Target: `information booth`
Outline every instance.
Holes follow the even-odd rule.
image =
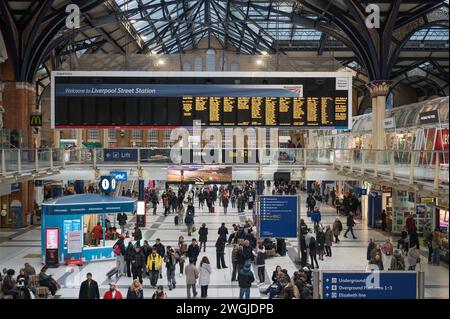
[[[62,197],[46,202],[42,204],[42,249],[41,254],[43,261],[46,260],[46,253],[47,229],[59,229],[57,250],[57,254],[61,263],[68,260],[78,259],[82,258],[83,261],[88,261],[108,259],[114,258],[113,250],[113,246],[116,240],[109,240],[105,238],[107,221],[107,215],[111,218],[116,218],[116,214],[121,213],[127,213],[136,211],[136,200],[128,197],[116,197],[99,194],[80,194]],[[100,223],[102,230],[100,240],[95,240],[93,233],[94,228]],[[95,230],[99,233],[98,228]]]

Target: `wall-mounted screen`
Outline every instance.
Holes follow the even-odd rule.
[[[169,165],[167,171],[167,183],[230,183],[232,180],[232,167],[225,165]]]

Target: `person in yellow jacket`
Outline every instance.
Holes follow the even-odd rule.
[[[151,287],[154,288],[157,286],[157,282],[159,277],[159,274],[162,269],[163,259],[157,252],[155,248],[153,248],[152,253],[148,256],[147,263],[147,269],[149,273]]]

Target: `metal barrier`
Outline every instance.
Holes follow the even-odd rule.
[[[221,150],[222,158],[230,160],[227,164],[251,165],[259,165],[263,162],[275,162],[281,168],[330,167],[342,174],[348,174],[362,177],[368,175],[397,183],[399,178],[406,180],[410,186],[420,182],[430,183],[434,190],[444,189],[448,191],[449,175],[449,151],[412,151],[357,149],[306,149],[278,148],[276,149],[232,149]],[[172,164],[171,148],[127,148],[115,149],[99,148],[95,149],[80,148],[71,150],[59,149],[1,149],[1,165],[0,180],[32,173],[39,175],[45,172],[49,174],[63,168],[85,166],[96,169],[100,166],[114,165],[121,163],[140,169],[145,166]],[[121,153],[130,155],[130,159],[114,158],[111,154]],[[189,160],[186,164],[194,162],[191,155]]]

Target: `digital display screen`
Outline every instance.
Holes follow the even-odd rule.
[[[326,77],[321,72],[321,77],[301,77],[301,73],[296,77],[277,78],[277,73],[273,72],[273,77],[240,76],[238,71],[235,77],[206,77],[199,71],[199,76],[190,78],[171,76],[171,72],[167,72],[167,76],[130,77],[125,71],[123,76],[78,76],[76,71],[70,76],[55,72],[52,95],[52,125],[56,128],[93,127],[167,127],[192,126],[195,120],[201,121],[202,126],[262,126],[269,127],[280,126],[291,127],[348,129],[351,124],[350,114],[351,110],[351,79],[347,74],[339,79],[337,75]],[[348,85],[341,88],[344,79]]]
[[[224,165],[169,165],[167,171],[167,182],[172,183],[230,183],[232,180],[232,167]]]
[[[59,247],[59,229],[57,228],[46,228],[46,249],[58,249]]]

